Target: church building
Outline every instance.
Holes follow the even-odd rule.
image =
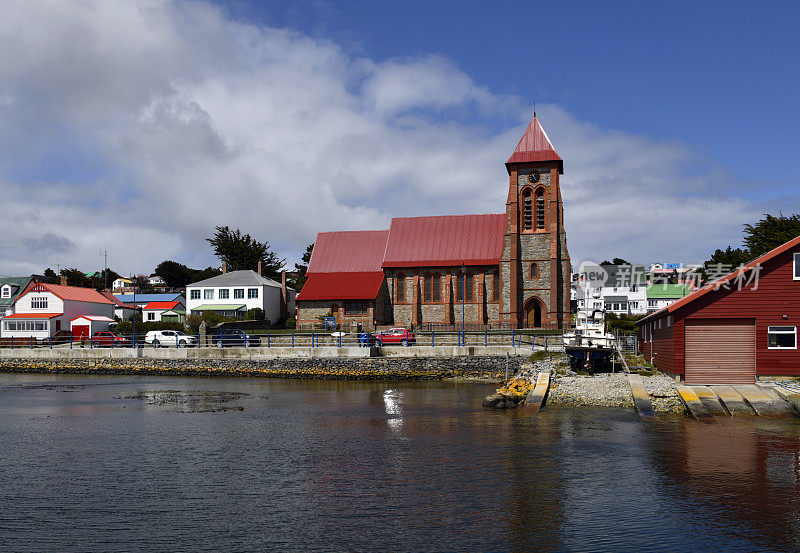
[[[297,328],[309,328],[320,323],[323,316],[332,316],[343,329],[373,329],[378,326],[389,325],[428,329],[460,327],[462,320],[471,328],[569,328],[569,288],[570,263],[566,242],[559,178],[563,171],[563,162],[535,115],[506,164],[509,184],[505,213],[392,218],[389,230],[322,232],[317,235],[307,273],[307,280],[297,299]]]

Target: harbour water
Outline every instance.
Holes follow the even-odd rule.
[[[495,386],[470,383],[404,383],[124,377],[85,377],[0,374],[0,551],[783,551],[800,551],[800,419],[734,418],[704,424],[679,416],[664,416],[655,421],[642,420],[633,410],[547,408],[540,412],[483,410],[479,403]]]

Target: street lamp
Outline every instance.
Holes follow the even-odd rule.
[[[462,321],[461,346],[465,346],[465,293],[466,271],[465,266],[462,262],[461,274],[462,272]]]

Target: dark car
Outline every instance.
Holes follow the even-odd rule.
[[[125,347],[130,345],[130,341],[125,338],[120,337],[109,331],[96,331],[91,339],[91,347]]]
[[[218,347],[257,347],[261,345],[261,339],[257,336],[249,335],[245,332],[238,329],[221,329],[211,337],[211,344]]]
[[[405,346],[417,342],[413,333],[404,328],[393,328],[388,330],[378,333],[378,342],[382,345],[397,344],[401,344]]]

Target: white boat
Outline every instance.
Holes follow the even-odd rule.
[[[607,367],[614,351],[615,343],[613,334],[607,332],[605,322],[605,312],[601,310],[595,310],[590,313],[579,311],[576,317],[575,328],[569,332],[565,332],[563,336],[565,352],[569,357],[571,367],[576,370],[580,369],[593,372]]]

